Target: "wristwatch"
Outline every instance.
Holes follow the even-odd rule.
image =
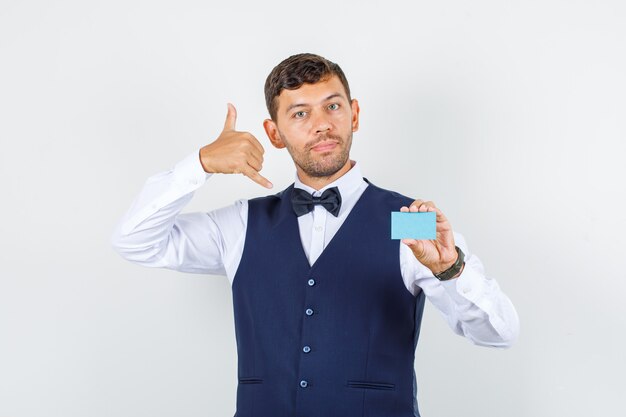
[[[464,258],[465,256],[461,249],[457,246],[455,246],[458,256],[456,261],[451,267],[444,271],[438,274],[435,274],[435,277],[441,281],[444,281],[452,279],[455,276],[462,270],[464,263]]]

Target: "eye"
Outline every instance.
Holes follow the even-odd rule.
[[[306,113],[307,112],[301,111],[294,113],[293,117],[296,118],[301,118],[305,117]]]
[[[328,107],[329,110],[338,110],[340,106],[338,105],[340,104],[334,103],[332,105],[331,103]]]

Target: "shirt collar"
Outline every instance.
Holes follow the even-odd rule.
[[[337,186],[342,197],[347,197],[357,190],[364,180],[363,179],[359,164],[354,161],[351,161],[352,165],[351,169],[342,176],[318,191],[311,187],[302,183],[296,173],[295,178],[294,187],[302,189],[310,193],[314,196],[320,196],[325,190]]]

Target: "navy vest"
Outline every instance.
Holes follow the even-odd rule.
[[[390,240],[390,212],[409,204],[414,200],[369,184],[353,209],[313,266],[309,265],[300,240],[298,222],[290,201],[293,185],[276,195],[249,200],[248,223],[244,251],[232,285],[238,356],[237,417],[419,417],[415,393],[414,356],[424,304],[423,291],[415,298],[405,287],[399,267],[399,240]]]

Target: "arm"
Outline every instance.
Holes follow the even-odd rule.
[[[449,222],[440,210],[431,202],[424,203],[419,199],[409,208],[403,207],[401,211],[437,211],[437,240],[427,241],[408,239],[403,240],[400,251],[402,274],[410,291],[415,294],[421,289],[433,304],[442,314],[454,332],[467,338],[477,345],[497,347],[510,347],[519,335],[519,318],[511,301],[500,289],[496,281],[485,276],[483,265],[476,255],[471,253],[462,236],[453,232]],[[455,244],[466,254],[464,268],[456,277],[447,281],[440,281],[433,275],[448,269],[456,260]]]
[[[263,148],[249,133],[235,131],[236,112],[230,104],[224,130],[217,140],[190,155],[172,170],[150,177],[131,207],[118,224],[111,238],[111,242],[115,250],[126,259],[147,266],[168,268],[187,272],[206,273],[233,276],[241,254],[247,219],[247,201],[240,201],[231,206],[207,213],[179,214],[196,191],[214,173],[231,173],[236,169],[258,182],[262,180],[270,183],[257,173],[261,168]],[[249,158],[254,166],[249,163]]]
[[[442,315],[452,330],[457,334],[463,336],[476,345],[509,348],[517,338],[519,333],[519,320],[515,309],[509,298],[503,293],[495,279],[485,276],[483,265],[477,256],[469,251],[461,234],[455,234],[457,244],[466,255],[464,268],[458,278],[440,282],[428,268],[417,261],[408,247],[401,245],[400,250],[401,267],[406,286],[415,295],[421,290]]]
[[[232,206],[210,213],[195,213],[179,214],[191,199],[196,189],[203,185],[210,176],[203,171],[197,152],[195,152],[176,165],[175,169],[152,176],[148,179],[140,193],[116,227],[111,238],[112,247],[124,258],[135,263],[151,267],[160,267],[188,272],[224,275],[225,271],[223,260],[228,244],[232,247],[235,243],[228,232],[225,236],[221,230],[229,231],[236,228],[240,233],[245,227],[247,205],[243,211],[243,202],[239,202]],[[220,228],[219,220],[229,226]]]

